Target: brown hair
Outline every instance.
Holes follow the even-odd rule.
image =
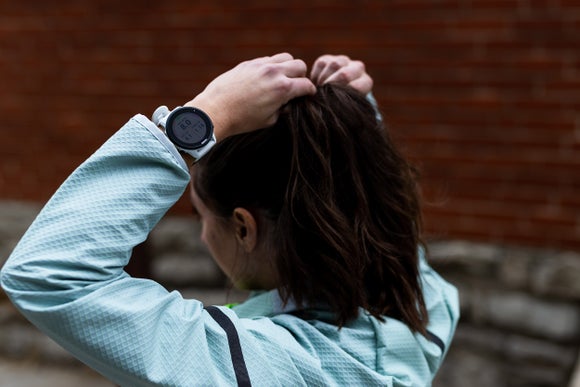
[[[388,316],[404,321],[412,330],[423,333],[428,319],[420,283],[418,268],[418,249],[420,244],[421,214],[414,170],[397,150],[371,104],[355,89],[334,85],[323,85],[315,94],[290,101],[274,127],[227,138],[217,145],[197,164],[194,183],[197,194],[211,210],[222,217],[230,217],[237,206],[253,211],[262,226],[270,224],[267,236],[276,250],[275,261],[280,293],[285,303],[291,298],[299,305],[325,303],[335,312],[339,326],[356,317],[360,306],[379,319]]]

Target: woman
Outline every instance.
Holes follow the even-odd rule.
[[[429,385],[446,352],[458,317],[456,291],[429,268],[420,249],[420,212],[412,169],[398,153],[364,95],[373,85],[362,64],[343,56],[324,56],[315,62],[310,81],[305,78],[305,65],[285,53],[244,63],[215,79],[203,92],[187,104],[207,112],[214,124],[217,144],[188,170],[177,148],[143,115],[133,118],[78,169],[55,194],[18,245],[2,271],[2,286],[26,317],[80,359],[116,383],[126,386],[269,385]],[[232,308],[209,306],[169,293],[154,281],[132,278],[123,271],[132,248],[146,238],[153,226],[178,199],[190,180],[192,205],[203,226],[202,237],[216,261],[236,286],[257,291],[245,302]]]

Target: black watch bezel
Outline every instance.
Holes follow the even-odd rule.
[[[201,148],[210,142],[213,136],[213,123],[207,114],[201,110],[193,107],[179,107],[170,113],[166,121],[165,130],[168,137],[174,144],[183,149],[193,150]],[[186,114],[187,113],[193,113],[201,119],[205,125],[206,132],[202,140],[193,144],[182,141],[174,133],[173,125],[176,119],[182,114]]]

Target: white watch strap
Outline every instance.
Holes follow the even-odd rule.
[[[186,153],[190,154],[196,160],[198,160],[206,154],[216,143],[216,137],[212,133],[212,137],[207,144],[200,148],[191,150],[192,149],[186,149],[178,147],[177,148]]]

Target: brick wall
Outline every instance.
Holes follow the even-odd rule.
[[[244,59],[286,50],[310,63],[322,52],[343,53],[364,60],[376,81],[375,94],[397,139],[422,170],[426,203],[425,214],[427,230],[434,238],[457,238],[504,243],[579,249],[580,245],[580,43],[578,38],[580,3],[569,0],[479,0],[466,2],[445,0],[341,1],[324,0],[294,1],[249,0],[245,1],[103,1],[75,0],[54,2],[5,0],[0,5],[0,109],[3,136],[0,142],[0,198],[45,202],[65,177],[135,112],[150,113],[158,104],[177,105],[189,99],[215,76]]]

